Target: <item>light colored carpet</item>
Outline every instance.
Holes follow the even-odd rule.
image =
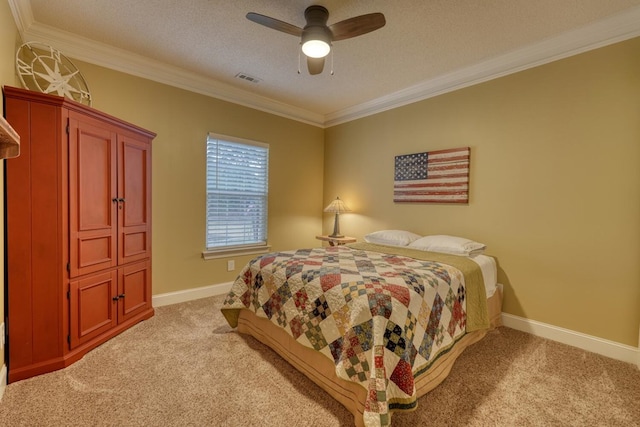
[[[223,297],[212,297],[157,309],[153,318],[139,324],[91,352],[70,368],[8,385],[0,407],[0,426],[303,426],[340,427],[353,425],[353,418],[344,408],[266,347],[252,338],[241,336],[227,326],[219,310]],[[489,333],[485,339],[469,348],[457,361],[450,376],[437,388],[419,400],[416,412],[393,415],[393,427],[427,426],[640,426],[640,371],[633,366],[503,327]]]

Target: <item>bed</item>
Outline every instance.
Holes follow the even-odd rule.
[[[485,255],[467,257],[371,243],[357,243],[348,245],[270,253],[256,258],[243,268],[223,303],[222,312],[230,325],[266,344],[346,407],[354,416],[355,425],[369,427],[390,426],[392,412],[415,410],[418,398],[434,388],[445,379],[457,357],[470,345],[480,340],[490,328],[500,325],[501,291],[497,285],[495,259]]]

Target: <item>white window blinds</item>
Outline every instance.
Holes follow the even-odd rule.
[[[268,159],[268,146],[260,143],[239,140],[225,136],[209,134],[207,140],[207,230],[206,241],[207,249],[219,249],[227,247],[267,245]]]

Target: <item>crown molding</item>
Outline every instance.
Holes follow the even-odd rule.
[[[53,45],[67,56],[82,61],[190,91],[301,122],[320,127],[324,127],[324,115],[316,113],[249,92],[177,67],[120,49],[35,22],[31,12],[30,1],[8,0],[23,42],[36,41]]]
[[[45,41],[54,45],[68,56],[86,62],[251,108],[323,128],[329,127],[355,120],[511,74],[601,47],[640,36],[640,5],[592,24],[542,41],[474,65],[466,67],[376,99],[324,115],[267,98],[200,75],[141,56],[35,22],[29,0],[8,0],[15,21],[23,41]]]
[[[626,11],[582,28],[576,29],[491,59],[421,83],[371,101],[357,105],[326,115],[324,125],[330,127],[450,92],[511,74],[612,44],[636,37],[640,35],[640,7],[635,7]]]
[[[34,20],[30,0],[8,0],[8,3],[11,10],[18,30],[21,35],[33,24]]]

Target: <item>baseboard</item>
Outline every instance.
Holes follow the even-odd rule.
[[[635,347],[596,337],[536,321],[505,313],[502,316],[504,326],[532,334],[533,335],[559,342],[588,351],[618,360],[636,365],[640,368],[640,349]]]
[[[504,326],[556,341],[615,359],[637,365],[640,370],[640,349],[630,346],[547,324],[540,322],[505,313],[502,313],[502,319]],[[152,297],[152,306],[157,307],[179,303],[202,298],[225,294],[231,289],[232,282],[225,283],[161,294]],[[3,366],[4,373],[1,378],[6,378],[6,367]],[[0,382],[0,397],[3,390]]]
[[[640,326],[639,324],[638,337],[638,346],[637,359],[636,361],[638,369],[640,369]]]
[[[0,400],[1,402],[6,387],[7,385],[7,369],[6,364],[3,364],[1,368],[0,369]]]
[[[202,298],[225,294],[230,291],[233,282],[212,285],[162,294],[152,296],[152,303],[153,307],[157,307],[179,303]]]

